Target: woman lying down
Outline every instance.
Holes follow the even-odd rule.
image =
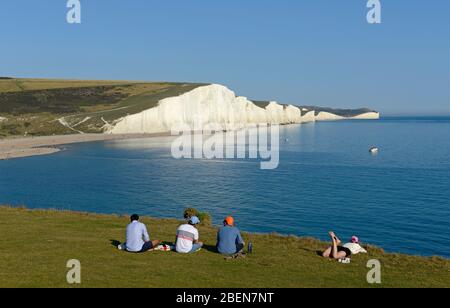
[[[351,256],[360,253],[368,253],[364,248],[360,246],[358,237],[354,236],[352,237],[351,242],[341,246],[341,240],[336,236],[334,232],[330,231],[329,234],[332,240],[332,246],[323,252],[322,256],[325,258],[330,258],[342,261],[343,260],[350,261]]]

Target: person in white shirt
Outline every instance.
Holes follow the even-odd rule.
[[[126,243],[118,247],[119,249],[123,249],[129,252],[136,253],[143,253],[153,249],[159,245],[161,241],[157,240],[151,241],[146,226],[142,223],[139,222],[139,215],[135,214],[130,217],[131,223],[127,226],[126,233]]]
[[[342,260],[343,259],[350,258],[354,255],[361,253],[366,253],[368,252],[360,245],[358,236],[355,236],[352,237],[350,242],[342,246],[342,241],[338,238],[334,232],[330,231],[329,234],[332,240],[332,246],[323,252],[322,256],[326,258],[338,259]]]
[[[199,233],[197,229],[197,225],[201,223],[200,222],[199,217],[194,216],[189,219],[189,223],[181,225],[177,230],[176,251],[183,254],[193,253],[198,251],[202,248],[203,244],[202,242],[199,242]]]

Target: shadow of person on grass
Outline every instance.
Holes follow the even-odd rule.
[[[122,244],[121,242],[117,240],[113,240],[111,239],[110,241],[111,245],[117,248],[118,246]]]
[[[208,245],[204,244],[202,247],[202,249],[206,250],[206,251],[214,253],[218,253],[218,251],[216,247],[217,246]]]

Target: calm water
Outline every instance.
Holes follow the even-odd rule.
[[[450,118],[389,118],[378,121],[340,122],[325,122],[283,128],[279,169],[272,171],[261,171],[257,161],[239,160],[214,161],[202,160],[174,160],[170,154],[171,138],[162,138],[105,142],[68,146],[66,150],[55,155],[0,162],[0,203],[23,204],[32,208],[55,208],[107,213],[138,213],[161,217],[180,217],[184,207],[192,206],[211,213],[216,224],[228,214],[233,214],[242,230],[258,232],[277,232],[327,239],[328,230],[335,230],[344,240],[355,233],[365,242],[380,246],[389,251],[450,257]],[[375,144],[382,150],[378,156],[369,155],[368,148]]]

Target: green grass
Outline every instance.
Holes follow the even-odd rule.
[[[31,90],[44,90],[53,89],[70,88],[89,87],[106,86],[115,85],[128,84],[131,82],[121,81],[103,81],[75,80],[53,79],[29,79],[19,78],[1,79],[0,77],[0,93],[11,92],[17,92]]]
[[[6,207],[0,207],[0,233],[2,237],[0,248],[0,287],[70,287],[66,282],[66,262],[70,259],[79,259],[82,267],[82,287],[263,287],[373,287],[366,282],[366,264],[369,259],[379,259],[382,264],[382,284],[374,287],[450,287],[449,260],[438,258],[426,258],[386,253],[376,248],[369,248],[369,255],[357,255],[349,266],[320,258],[315,251],[325,248],[327,244],[311,239],[273,235],[244,234],[244,239],[253,241],[255,252],[245,259],[227,260],[210,250],[215,243],[216,228],[200,226],[200,236],[208,247],[195,255],[181,255],[171,252],[153,252],[145,254],[131,254],[119,251],[111,245],[111,240],[123,240],[128,218],[124,217],[54,211],[32,210]],[[141,220],[148,225],[152,237],[172,242],[179,221],[144,218]]]

